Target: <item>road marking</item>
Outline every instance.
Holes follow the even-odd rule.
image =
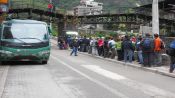
[[[138,82],[127,78],[123,76],[117,74],[106,70],[101,68],[100,66],[94,65],[79,65],[89,70],[106,77],[117,81],[118,82],[120,82],[122,84],[132,88],[139,91],[143,92],[143,93],[148,95],[154,98],[175,98],[175,94],[171,92],[167,91],[164,90],[156,87],[152,85],[147,84]],[[111,88],[103,83],[97,80],[92,78],[76,69],[72,67],[71,66],[55,57],[52,56],[52,58],[54,58],[58,61],[64,65],[65,65],[76,72],[92,81],[105,88],[114,93],[116,93],[116,92],[122,95],[124,94],[121,93],[116,91],[115,89]],[[125,95],[124,95],[125,97],[127,96]],[[121,98],[123,98],[122,96]],[[113,76],[110,76],[111,75]]]
[[[127,78],[125,77],[120,75],[109,71],[101,68],[100,66],[92,65],[81,65],[81,66],[93,71],[101,75],[114,80],[123,80]]]
[[[108,90],[112,93],[119,97],[120,98],[130,98],[125,95],[112,88],[101,82],[97,80],[92,78],[80,71],[74,68],[70,65],[66,63],[51,55],[51,59],[52,58],[64,65],[70,69],[74,71],[82,76],[95,83]]]
[[[5,65],[7,66],[2,66],[3,70],[2,76],[0,78],[0,98],[2,98],[3,93],[5,86],[5,84],[8,73],[9,66]]]
[[[110,79],[116,80],[122,84],[126,85],[135,89],[141,91],[146,94],[154,97],[155,98],[175,98],[175,95],[173,93],[169,92],[166,91],[151,85],[146,84],[142,83],[132,80],[129,79],[116,73],[111,72],[100,67],[101,66],[93,65],[80,65],[83,67],[97,73],[98,74],[99,74]],[[158,96],[160,97],[157,97]]]

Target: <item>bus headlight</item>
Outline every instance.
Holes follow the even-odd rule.
[[[0,50],[0,53],[3,54],[12,54],[12,52],[3,50]]]

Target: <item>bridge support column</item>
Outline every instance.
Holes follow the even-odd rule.
[[[16,18],[19,19],[20,17],[19,18],[19,13],[16,13]]]
[[[65,32],[65,21],[64,23],[63,19],[59,19],[58,22],[58,34],[59,32],[58,37],[61,36],[65,36],[66,35]]]
[[[32,19],[32,9],[30,9],[28,13],[28,19]]]
[[[38,20],[42,21],[43,20],[43,16],[44,15],[40,14],[40,19]]]

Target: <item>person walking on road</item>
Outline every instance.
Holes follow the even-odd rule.
[[[79,43],[78,45],[78,40],[76,39],[74,39],[72,43],[72,48],[73,46],[72,51],[70,55],[72,55],[74,52],[74,56],[79,56],[77,54]]]
[[[171,42],[169,48],[167,52],[169,53],[166,53],[170,56],[170,60],[171,60],[169,72],[172,73],[174,71],[175,67],[175,40]]]

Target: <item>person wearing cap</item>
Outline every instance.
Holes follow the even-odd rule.
[[[161,50],[162,50],[161,46],[163,43],[164,42],[160,39],[158,34],[154,34],[154,49],[155,59],[154,63],[156,66],[160,66],[162,63],[162,58],[161,53],[162,55]]]

